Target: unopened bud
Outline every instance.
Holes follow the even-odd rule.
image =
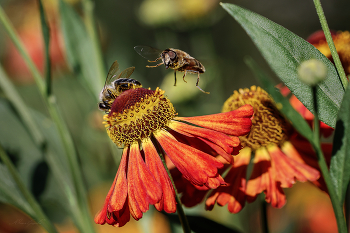
[[[302,64],[298,67],[298,71],[299,79],[306,84],[313,86],[325,80],[325,79],[327,75],[327,69],[323,62],[319,60],[315,59],[311,59],[300,63]]]

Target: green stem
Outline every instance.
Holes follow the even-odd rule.
[[[19,115],[21,119],[27,128],[29,132],[33,138],[36,144],[40,147],[42,146],[45,140],[43,135],[38,128],[29,110],[25,104],[20,96],[20,95],[12,83],[7,76],[2,66],[0,64],[0,86],[5,95],[9,100]]]
[[[47,107],[51,117],[57,128],[65,149],[67,158],[69,162],[70,170],[71,171],[76,191],[81,214],[75,218],[84,218],[84,224],[80,227],[83,232],[95,232],[92,223],[87,206],[88,206],[87,197],[81,172],[74,146],[73,141],[69,132],[68,128],[60,114],[54,96],[47,96],[46,86],[40,73],[28,54],[24,46],[20,40],[11,23],[0,5],[0,20],[3,24],[7,32],[21,55],[23,57],[26,64],[29,68],[34,78]]]
[[[182,207],[182,204],[177,191],[174,181],[166,164],[166,163],[165,159],[163,155],[165,154],[164,150],[161,147],[157,142],[152,143],[155,145],[158,151],[160,157],[162,161],[164,167],[167,172],[168,176],[170,179],[175,192],[175,197],[177,209],[177,212],[182,226],[184,233],[191,233],[191,230],[186,216]]]
[[[21,192],[23,196],[31,207],[34,212],[34,216],[31,216],[34,220],[40,224],[49,232],[56,233],[58,232],[54,226],[42,210],[40,206],[36,201],[35,199],[25,186],[20,177],[17,171],[9,158],[6,153],[0,145],[0,157],[3,162],[6,166],[11,174],[17,186]]]
[[[46,81],[46,95],[49,96],[50,96],[52,91],[51,78],[51,71],[50,52],[49,48],[50,42],[50,29],[46,15],[44,11],[44,6],[43,8],[42,0],[39,0],[39,5],[40,17],[41,25],[43,36],[45,48],[45,64],[46,69],[45,73]]]
[[[314,4],[323,30],[329,47],[331,52],[332,57],[338,72],[341,81],[343,85],[344,90],[347,88],[348,82],[342,65],[340,60],[336,49],[331,35],[323,9],[321,5],[320,0],[314,0]]]
[[[260,195],[261,197],[261,216],[262,228],[262,232],[265,233],[269,233],[268,223],[267,212],[267,203],[266,203],[264,195]]]
[[[78,163],[77,156],[75,150],[74,144],[68,129],[58,109],[54,96],[50,96],[48,99],[49,106],[48,107],[49,112],[52,119],[55,123],[58,130],[64,146],[66,153],[70,169],[73,179],[74,185],[76,189],[79,205],[81,209],[81,214],[84,218],[85,224],[80,228],[84,229],[84,232],[94,232],[94,230],[89,212],[87,209],[88,204],[86,192],[84,185],[83,186],[84,182],[82,176],[80,167]]]
[[[336,219],[338,228],[338,232],[342,233],[346,233],[347,229],[342,207],[335,191],[335,188],[332,182],[324,156],[320,146],[320,124],[318,116],[318,111],[316,93],[316,86],[313,86],[312,89],[313,94],[314,110],[314,136],[313,145],[318,158],[319,167],[320,167],[322,174],[323,177],[327,186],[328,191],[332,204]]]

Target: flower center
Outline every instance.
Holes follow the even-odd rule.
[[[164,96],[164,92],[158,88],[155,91],[143,88],[137,88],[135,89],[131,89],[124,92],[116,98],[112,105],[111,110],[108,114],[104,115],[104,123],[108,134],[112,141],[119,146],[125,145],[129,145],[134,142],[150,136],[155,131],[167,126],[170,120],[172,120],[177,114],[171,102]]]
[[[277,109],[274,102],[268,94],[268,93],[259,87],[253,86],[249,89],[240,89],[238,93],[236,90],[233,95],[225,102],[222,111],[226,112],[234,110],[245,104],[250,104],[254,109],[254,116],[250,133],[248,135],[239,137],[243,146],[247,146],[253,149],[257,149],[268,144],[280,144],[286,140],[291,132],[292,127],[280,113]]]

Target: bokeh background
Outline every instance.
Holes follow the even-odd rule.
[[[217,0],[152,0],[106,1],[94,1],[94,11],[102,55],[101,63],[105,74],[114,60],[118,60],[121,70],[134,65],[136,69],[131,77],[140,81],[144,87],[162,88],[181,116],[193,116],[220,112],[223,102],[237,89],[258,85],[244,61],[245,56],[251,56],[270,74],[276,78],[248,36],[236,21],[222,9]],[[43,2],[51,30],[51,44],[50,48],[53,80],[53,90],[63,116],[71,132],[82,169],[85,184],[88,190],[92,217],[101,206],[117,170],[117,163],[121,150],[113,153],[102,123],[102,113],[98,109],[98,92],[92,91],[83,76],[87,74],[84,66],[74,66],[71,59],[75,52],[68,49],[62,29],[62,21],[57,0],[47,0]],[[77,232],[66,213],[65,202],[46,162],[44,157],[34,145],[33,141],[0,86],[0,142],[20,172],[23,179],[50,218],[58,225],[61,232]],[[298,184],[286,191],[288,203],[280,210],[268,208],[268,216],[271,232],[335,232],[336,225],[330,202],[326,194],[320,191],[310,184]],[[312,1],[298,0],[291,1],[283,0],[239,0],[227,2],[236,4],[262,15],[283,26],[305,39],[314,32],[321,29],[315,9]],[[52,122],[48,118],[48,113],[31,74],[0,23],[0,61],[5,73],[16,86],[17,91],[36,115],[40,125],[49,129],[46,136],[58,140],[51,135]],[[0,4],[12,22],[35,64],[43,74],[45,69],[44,50],[38,2],[34,0],[0,0]],[[160,49],[177,48],[185,51],[202,62],[206,69],[198,84],[211,95],[204,94],[195,87],[196,75],[186,75],[187,84],[183,82],[179,72],[177,86],[173,87],[174,77],[173,71],[167,70],[162,66],[155,68],[146,68],[147,60],[137,54],[132,48],[137,45],[148,45]],[[248,205],[238,214],[230,214],[225,207],[216,206],[212,212],[206,212],[203,205],[185,211],[190,215],[201,215],[242,232],[260,232],[260,201]],[[181,227],[169,221],[167,217],[151,209],[139,222],[132,221],[124,227],[119,229],[108,226],[96,226],[98,232],[181,232]],[[0,232],[43,232],[42,228],[19,210],[3,202],[0,206]],[[322,3],[330,28],[334,30],[348,30],[350,19],[350,2],[346,0],[323,0]],[[84,10],[82,2],[78,0],[66,0],[79,16],[83,16]],[[63,153],[58,142],[55,149],[55,153]],[[86,55],[88,62],[93,55],[87,51]],[[102,80],[96,88],[100,90],[104,84]]]

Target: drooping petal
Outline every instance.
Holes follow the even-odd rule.
[[[275,171],[276,176],[276,180],[281,182],[281,187],[290,187],[294,184],[296,180],[303,182],[306,182],[307,180],[314,181],[319,178],[320,174],[317,170],[305,164],[304,162],[296,161],[285,155],[277,145],[268,145],[267,149],[271,158],[273,168]],[[293,153],[290,150],[289,153]],[[297,152],[294,150],[295,154]]]
[[[166,131],[157,131],[154,135],[161,146],[170,159],[179,170],[183,174],[185,178],[189,180],[194,184],[200,186],[204,185],[211,188],[217,188],[210,185],[214,183],[219,184],[226,184],[222,183],[223,179],[220,175],[218,177],[218,168],[220,168],[224,165],[212,156],[192,147],[177,141],[171,134]],[[216,180],[220,182],[214,182],[211,180]]]
[[[142,158],[139,147],[139,143],[133,143],[130,147],[130,153],[128,165],[128,184],[129,204],[130,210],[133,217],[137,220],[141,218],[143,213],[149,209],[149,204],[153,205],[157,203],[161,200],[162,196],[162,190],[160,186],[147,166]]]
[[[250,161],[251,153],[251,149],[247,147],[241,150],[240,154],[234,157],[234,162],[228,173],[225,177],[225,180],[229,185],[225,187],[220,187],[212,192],[206,201],[206,210],[212,210],[216,202],[218,205],[223,206],[228,204],[228,210],[232,213],[237,213],[244,207],[246,199],[246,193],[245,195],[246,185],[246,173],[247,167]]]
[[[106,197],[104,206],[96,215],[94,219],[95,223],[102,225],[106,223],[113,225],[120,223],[118,218],[110,218],[114,211],[120,210],[126,206],[126,200],[127,190],[126,177],[125,172],[128,154],[128,148],[124,148],[123,155],[120,164],[119,168],[112,185]],[[115,196],[119,194],[121,196]]]
[[[127,195],[127,184],[126,171],[126,167],[128,159],[128,153],[129,147],[124,147],[122,158],[116,176],[116,181],[113,189],[113,193],[111,195],[109,200],[108,211],[111,212],[121,210],[124,206],[126,201]]]
[[[304,163],[318,171],[320,175],[318,180],[312,180],[312,184],[313,183],[322,190],[328,192],[326,184],[322,176],[321,175],[320,170],[315,152],[312,148],[311,144],[304,139],[299,137],[293,137],[290,142],[286,142],[282,145],[281,149],[286,155],[294,160],[298,161],[300,163]],[[321,144],[321,147],[328,165],[329,166],[332,150],[332,144],[328,143],[326,144]]]
[[[115,226],[120,227],[124,226],[126,223],[130,221],[130,212],[128,203],[128,199],[126,199],[126,203],[125,201],[123,208],[121,210],[110,213],[107,219],[107,224]]]
[[[192,126],[184,123],[175,121],[171,121],[169,124],[169,128],[170,128],[176,131],[181,134],[189,134],[189,136],[193,137],[193,136],[202,138],[210,141],[216,144],[225,150],[226,153],[231,154],[233,150],[233,148],[239,146],[240,142],[238,137],[231,137],[225,134],[212,130],[209,129]]]
[[[261,147],[260,149],[256,150],[255,154],[254,161],[253,160],[254,166],[253,171],[247,184],[246,194],[248,202],[253,202],[261,192],[265,192],[265,198],[266,202],[271,203],[272,206],[276,208],[281,208],[286,202],[286,198],[280,184],[280,182],[275,180],[276,176],[275,172],[271,165],[271,160],[268,152],[265,147]]]
[[[162,189],[163,194],[161,200],[154,205],[159,212],[163,210],[168,213],[172,213],[176,212],[176,208],[175,193],[170,179],[156,150],[153,144],[150,139],[146,139],[142,141],[142,146],[144,151],[146,164],[149,169],[154,176],[157,181],[160,185]]]
[[[233,111],[222,113],[209,115],[205,116],[189,117],[176,117],[175,120],[179,120],[187,122],[206,128],[221,132],[227,134],[227,135],[240,136],[247,134],[250,130],[252,125],[251,121],[254,111],[252,105],[245,105]]]

